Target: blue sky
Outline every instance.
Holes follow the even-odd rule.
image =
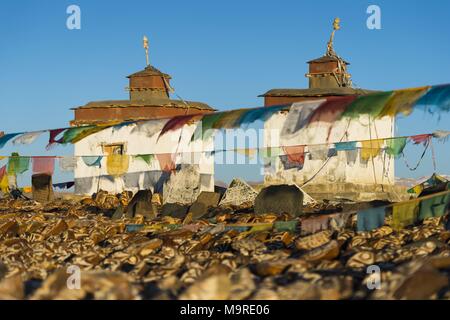
[[[0,89],[1,131],[13,132],[66,126],[73,116],[72,108],[93,100],[116,99],[127,99],[126,76],[145,67],[145,58],[142,47],[142,37],[145,33],[150,39],[150,59],[152,64],[173,77],[173,86],[184,99],[203,101],[221,110],[262,105],[263,101],[256,96],[272,88],[307,88],[306,61],[324,54],[334,17],[340,16],[342,29],[336,35],[335,50],[351,63],[350,70],[358,87],[385,90],[450,82],[450,0],[412,1],[363,1],[357,0],[323,1],[241,1],[174,1],[39,0],[0,1]],[[449,129],[450,115],[443,115],[439,121],[421,113],[416,113],[411,117],[399,122],[398,134],[408,134],[428,132],[438,129]],[[66,9],[71,3],[81,7],[81,30],[67,30],[66,25]],[[371,3],[381,7],[382,30],[369,30],[366,26],[367,8]],[[450,173],[448,144],[436,146],[439,172]],[[404,166],[398,165],[397,176],[419,176],[432,173],[431,160],[428,155],[422,166],[415,172],[410,173]],[[44,140],[21,152],[29,154],[45,154]],[[51,151],[59,154],[70,153],[72,148],[60,148]],[[413,161],[418,152],[413,150],[409,155]],[[4,152],[15,151],[6,147]]]

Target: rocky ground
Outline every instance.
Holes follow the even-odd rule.
[[[443,218],[427,220],[422,224],[395,233],[388,224],[371,232],[355,233],[356,217],[352,217],[343,228],[335,227],[309,235],[301,235],[299,230],[285,230],[269,227],[273,222],[292,220],[289,216],[272,214],[256,215],[249,209],[238,211],[215,209],[213,217],[195,222],[163,215],[147,222],[142,216],[117,218],[112,214],[121,201],[125,207],[127,199],[94,200],[56,200],[45,205],[29,200],[0,199],[0,299],[446,299],[450,298],[449,274],[450,270],[450,233],[445,230]],[[81,268],[80,289],[74,289],[67,283],[73,273],[72,265]],[[377,274],[368,274],[367,269],[372,264],[381,269],[380,289],[376,290]],[[317,215],[324,211],[324,207],[306,210],[308,215]],[[238,227],[247,224],[258,224],[258,228],[248,229]],[[342,211],[342,207],[334,206],[327,211]]]

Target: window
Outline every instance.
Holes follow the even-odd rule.
[[[123,155],[125,150],[124,145],[123,143],[115,143],[117,144],[113,144],[103,145],[103,150],[104,154],[109,155]]]

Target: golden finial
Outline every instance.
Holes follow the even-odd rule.
[[[335,54],[333,47],[333,43],[335,32],[338,30],[340,30],[340,18],[335,18],[333,22],[333,30],[329,41],[327,47],[327,56],[334,56]]]
[[[149,43],[148,39],[144,34],[143,41],[143,46],[145,50],[146,54],[146,66],[150,65],[149,64],[149,55],[148,51],[149,47]]]

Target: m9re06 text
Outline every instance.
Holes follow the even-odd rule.
[[[267,315],[270,313],[270,309],[268,305],[225,305],[225,314],[236,315]]]

